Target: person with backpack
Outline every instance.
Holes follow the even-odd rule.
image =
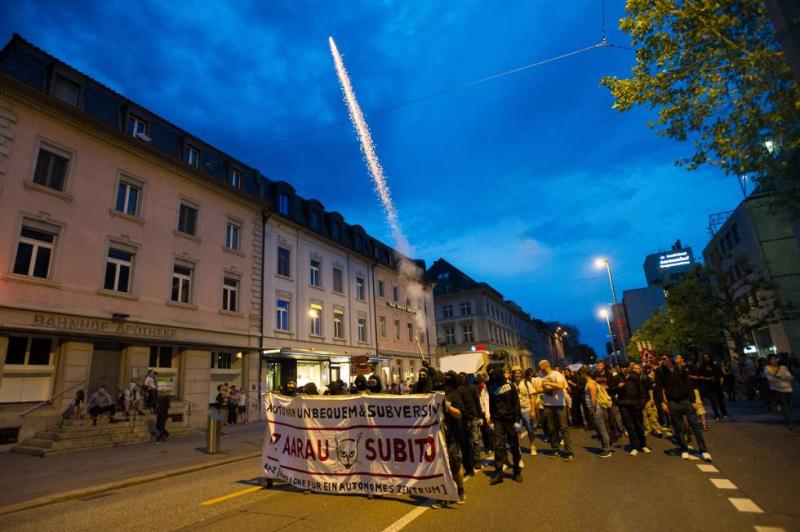
[[[580,378],[585,391],[584,401],[592,417],[592,422],[602,446],[601,452],[597,456],[600,458],[607,458],[612,456],[609,434],[607,429],[608,413],[608,409],[611,407],[612,401],[605,389],[592,378],[590,368],[582,368],[580,374]]]

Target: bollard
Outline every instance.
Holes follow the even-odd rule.
[[[220,452],[220,443],[222,418],[217,412],[210,412],[207,417],[207,454],[215,454]]]

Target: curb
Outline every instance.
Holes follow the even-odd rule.
[[[261,456],[261,451],[259,451],[206,463],[187,466],[153,474],[139,476],[119,481],[91,486],[37,498],[10,505],[0,507],[0,516],[66,501],[81,498],[112,490],[125,488],[208,469],[247,460]]]

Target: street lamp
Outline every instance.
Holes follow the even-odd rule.
[[[619,334],[620,339],[624,338],[622,327],[621,319],[618,314],[618,301],[612,272],[609,259],[604,258],[597,258],[594,262],[595,268],[600,268],[604,267],[607,269],[613,301],[613,306],[612,308],[614,312],[615,324]],[[623,341],[621,346],[621,350],[624,355],[625,346]]]
[[[607,309],[603,308],[598,311],[598,315],[601,319],[605,319],[607,326],[612,349],[612,362],[614,359],[613,357],[616,352],[616,348],[613,335],[612,330],[610,323],[610,314]]]

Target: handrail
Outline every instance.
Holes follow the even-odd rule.
[[[21,416],[22,417],[26,416],[27,414],[36,410],[47,404],[52,404],[53,400],[70,390],[85,383],[89,379],[87,378],[63,390],[49,399],[41,402],[29,409],[22,413]]]

